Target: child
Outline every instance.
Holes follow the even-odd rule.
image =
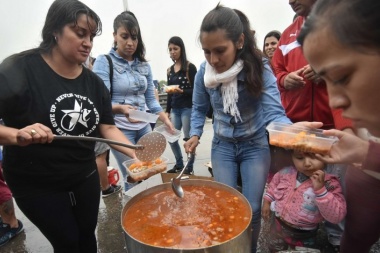
[[[264,196],[264,200],[262,210],[262,217],[268,222],[270,215],[270,210],[274,211],[276,217],[272,220],[269,237],[269,248],[271,252],[276,252],[280,250],[285,250],[289,247],[301,246],[311,248],[315,248],[316,235],[318,228],[318,224],[324,220],[334,223],[338,223],[346,216],[346,204],[339,181],[334,175],[324,173],[325,164],[321,161],[317,159],[311,154],[298,151],[293,151],[292,158],[294,166],[286,167],[275,174]]]

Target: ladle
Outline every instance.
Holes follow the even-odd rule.
[[[116,141],[102,138],[81,136],[60,136],[58,135],[54,136],[54,140],[71,140],[90,141],[94,141],[103,142],[109,144],[119,145],[136,150],[136,157],[141,161],[150,161],[156,159],[162,155],[165,150],[166,146],[166,140],[164,136],[160,133],[156,132],[150,132],[141,137],[137,143],[137,145],[126,144],[126,143]]]
[[[180,184],[181,178],[190,161],[194,159],[195,155],[194,153],[188,153],[187,161],[185,165],[179,175],[171,180],[171,185],[174,192],[178,197],[183,198],[184,196],[184,192]]]

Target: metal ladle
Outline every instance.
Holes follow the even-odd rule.
[[[151,132],[146,134],[140,138],[136,145],[127,144],[125,143],[107,139],[94,137],[78,136],[63,136],[55,135],[53,140],[65,140],[94,141],[103,142],[109,144],[117,145],[122,146],[136,150],[136,157],[141,161],[151,161],[161,156],[165,150],[166,146],[166,140],[164,136],[160,133],[156,132]]]
[[[179,175],[171,180],[171,185],[174,192],[178,197],[182,198],[184,197],[184,193],[183,189],[180,184],[181,178],[190,161],[194,159],[195,155],[194,153],[188,153],[187,161],[185,165]]]

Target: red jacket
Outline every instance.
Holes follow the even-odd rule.
[[[326,85],[323,81],[317,84],[315,84],[305,79],[306,83],[304,87],[293,90],[286,90],[283,85],[285,77],[291,72],[301,69],[308,64],[303,54],[301,46],[296,40],[297,37],[304,22],[304,17],[298,17],[282,34],[278,47],[272,59],[272,64],[277,80],[278,87],[281,95],[281,100],[287,115],[293,122],[306,121],[316,121],[323,122],[323,128],[326,129],[336,128],[342,130],[347,127],[351,127],[352,124],[349,120],[342,118],[341,111],[339,110],[335,113],[333,113],[330,107]]]

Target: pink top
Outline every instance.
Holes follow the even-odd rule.
[[[271,202],[271,209],[275,212],[276,216],[298,229],[309,230],[315,229],[321,221],[326,220],[335,224],[340,222],[346,216],[346,202],[343,195],[341,186],[337,178],[333,175],[329,174],[325,174],[325,185],[319,191],[314,191],[311,180],[307,179],[297,187],[296,184],[297,170],[293,167],[286,167],[276,173],[268,187],[264,196],[265,199]]]

